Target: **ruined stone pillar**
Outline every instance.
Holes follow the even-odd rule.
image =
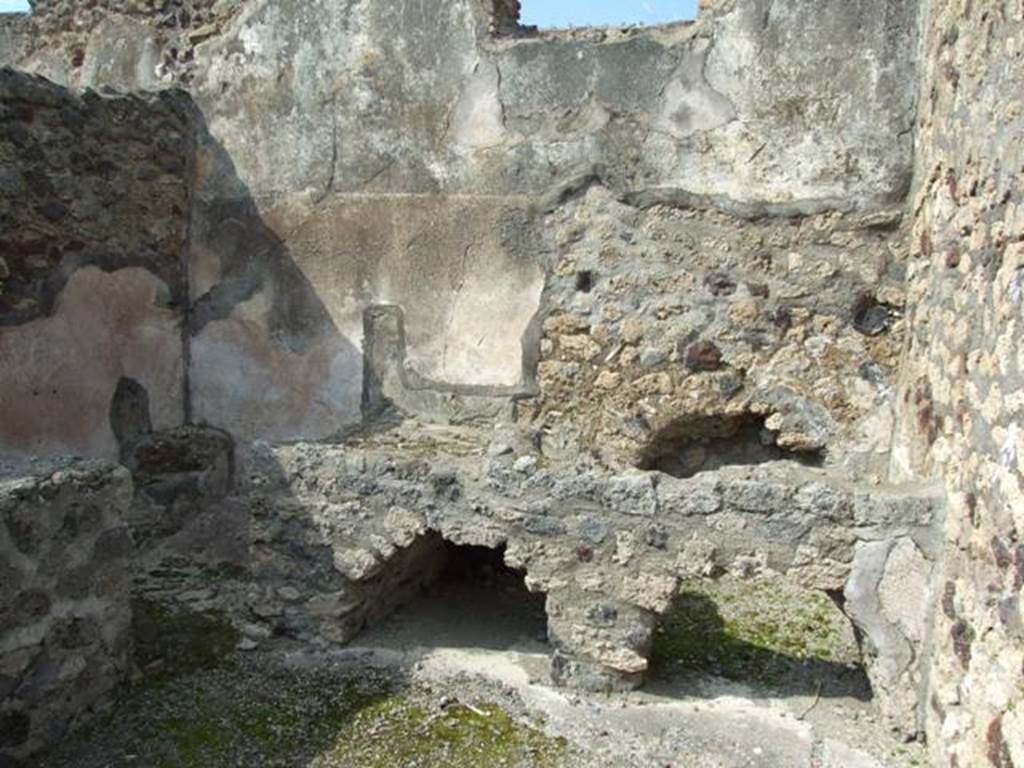
[[[552,660],[552,679],[558,685],[592,691],[628,690],[641,686],[647,669],[656,619],[654,614],[598,593],[588,593],[572,589],[563,589],[548,594],[546,605],[549,639],[554,648]]]

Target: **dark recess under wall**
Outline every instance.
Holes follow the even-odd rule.
[[[504,563],[504,546],[493,548],[457,545],[445,540],[437,532],[430,532],[420,539],[419,549],[433,555],[410,560],[406,572],[396,576],[404,584],[422,587],[407,595],[402,605],[380,626],[368,625],[366,632],[388,642],[409,642],[424,646],[478,647],[504,649],[528,642],[547,640],[547,624],[544,593],[531,593],[526,586],[523,572],[511,568]]]
[[[784,459],[794,460],[806,465],[817,466],[824,459],[821,452],[798,452],[786,450],[777,445],[774,433],[765,427],[765,417],[749,413],[739,415],[686,417],[679,418],[655,433],[642,453],[638,465],[640,469],[660,471],[678,478],[691,477],[700,472],[716,470],[728,465],[754,465]]]

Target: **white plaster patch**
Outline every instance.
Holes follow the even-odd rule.
[[[474,150],[490,147],[500,144],[505,134],[502,108],[498,95],[499,80],[497,68],[492,62],[478,61],[464,83],[460,97],[451,120],[454,144],[458,147]]]
[[[927,561],[911,539],[901,539],[893,548],[886,563],[884,575],[879,585],[879,597],[883,613],[889,621],[900,626],[903,633],[915,644],[922,642],[928,617],[928,588],[931,570]]]
[[[1017,427],[1016,423],[1012,423],[1008,426],[1006,437],[1000,450],[999,459],[1001,466],[1008,469],[1015,469],[1017,465]]]

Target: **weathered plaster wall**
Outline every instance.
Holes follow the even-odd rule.
[[[474,0],[446,4],[443,10],[410,4],[262,0],[248,3],[220,3],[204,12],[192,11],[194,60],[189,79],[214,128],[257,197],[324,187],[333,169],[335,190],[543,190],[558,173],[578,162],[606,165],[610,176],[627,180],[626,191],[665,187],[755,203],[824,201],[852,197],[862,203],[906,190],[914,90],[909,84],[916,3],[906,0],[879,5],[872,0],[818,3],[810,16],[801,2],[722,2],[698,22],[645,31],[519,40],[493,39],[487,31],[492,9]],[[53,32],[147,21],[158,31],[181,23],[139,8],[153,4],[104,2],[82,14],[63,3],[37,4],[38,29],[51,37],[23,64],[73,86],[95,84],[98,76],[64,59],[71,41]],[[138,55],[129,51],[95,51],[96,59],[130,61]],[[105,38],[124,38],[128,28],[104,33]],[[737,170],[734,160],[758,153]],[[329,163],[337,134],[337,164]]]
[[[364,312],[372,305],[391,304],[404,308],[407,321],[407,367],[420,378],[505,395],[521,390],[530,373],[524,370],[523,340],[532,322],[543,285],[543,273],[521,228],[530,226],[523,200],[503,197],[378,194],[332,196],[317,205],[303,199],[277,207],[260,220],[254,211],[239,217],[236,204],[203,203],[202,193],[193,230],[192,284],[196,307],[193,315],[191,352],[194,417],[227,427],[241,438],[290,439],[327,436],[360,420],[364,373]]]
[[[334,1],[255,0],[231,3],[184,3],[172,15],[147,13],[148,4],[101,2],[71,25],[67,3],[38,4],[33,19],[46,34],[18,64],[70,85],[149,87],[178,83],[189,88],[205,117],[191,248],[192,297],[202,318],[192,326],[193,412],[244,437],[320,438],[359,420],[363,311],[370,305],[396,303],[407,317],[407,363],[419,376],[452,387],[505,393],[532,390],[537,338],[534,316],[551,308],[540,300],[544,274],[558,259],[541,257],[543,213],[587,185],[601,185],[631,204],[709,205],[742,217],[875,210],[901,201],[910,179],[916,2],[839,1],[765,0],[720,3],[697,22],[654,29],[524,37],[491,36],[494,5],[478,0],[442,4]],[[868,260],[877,265],[890,245],[878,241]],[[877,275],[864,279],[866,289],[879,288]],[[302,285],[304,297],[281,306]]]
[[[1020,594],[1024,579],[1024,487],[1019,458],[1024,448],[1022,386],[1024,251],[1024,119],[1020,99],[1024,83],[1024,6],[1019,2],[954,2],[930,3],[920,120],[920,182],[915,199],[916,215],[908,286],[911,336],[901,394],[904,414],[894,456],[896,472],[941,475],[950,495],[945,534],[945,576],[938,586],[941,610],[936,611],[928,732],[936,765],[1007,768],[1024,765],[1024,629]]]
[[[52,744],[111,704],[120,686],[126,683],[130,674],[130,559],[135,550],[125,522],[132,499],[132,478],[126,469],[105,462],[61,462],[23,467],[0,466],[0,620],[0,764]]]
[[[110,422],[111,405],[119,380],[130,377],[147,390],[152,424],[159,429],[179,424],[185,418],[182,325],[188,300],[184,250],[187,234],[193,130],[192,112],[183,94],[112,97],[89,93],[78,97],[44,80],[5,69],[0,71],[0,408],[0,453],[116,457],[119,449]]]

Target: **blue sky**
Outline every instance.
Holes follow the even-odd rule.
[[[697,0],[522,0],[522,23],[547,27],[616,25],[622,23],[654,24],[696,17]],[[0,12],[28,11],[28,0],[0,0]]]
[[[545,27],[590,26],[605,26],[626,23],[654,24],[696,18],[697,0],[521,0],[521,24]]]

